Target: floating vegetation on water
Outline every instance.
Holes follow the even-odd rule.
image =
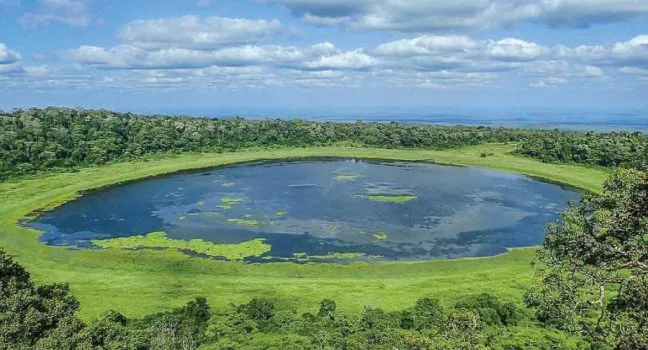
[[[235,183],[233,182],[226,182],[221,185],[224,187],[231,187],[235,185]]]
[[[166,232],[156,232],[143,236],[135,236],[109,239],[99,240],[93,240],[92,243],[97,246],[103,248],[132,249],[150,248],[155,249],[170,249],[185,250],[214,257],[223,257],[229,260],[234,260],[239,261],[249,257],[258,257],[270,251],[272,247],[262,239],[256,239],[236,244],[217,244],[198,239],[188,241],[168,238]]]
[[[362,195],[356,194],[354,197],[368,200],[380,202],[385,202],[402,204],[414,200],[418,197],[414,195],[394,195],[376,194]]]
[[[228,197],[222,197],[221,200],[222,204],[216,207],[226,210],[228,210],[232,209],[233,205],[238,203],[242,201],[243,199],[244,198]]]
[[[387,239],[388,238],[388,234],[385,232],[377,232],[372,234],[373,238],[377,241],[383,241]]]
[[[205,204],[205,200],[201,200],[196,203],[200,206],[203,206]]]
[[[181,216],[180,215],[179,220],[183,221],[186,220],[186,216]]]
[[[288,213],[285,211],[277,211],[276,214],[276,216],[284,216]]]
[[[242,217],[246,218],[250,218],[253,216],[250,214],[246,214]]]
[[[325,255],[310,255],[302,252],[292,253],[292,258],[286,257],[264,257],[264,259],[273,259],[287,261],[291,261],[291,260],[303,262],[310,261],[333,260],[353,260],[363,258],[377,259],[383,257],[374,255],[368,256],[367,254],[358,252],[331,252]]]
[[[326,254],[328,255],[313,256],[309,256],[310,258],[315,259],[324,259],[345,260],[349,260],[364,257],[367,255],[365,253],[353,252],[341,253],[343,252],[334,252],[330,253]]]
[[[339,252],[331,252],[325,255],[309,255],[306,253],[293,253],[293,257],[297,259],[306,259],[327,260],[347,260],[354,259],[367,256],[365,253],[355,252],[349,252],[345,253]]]
[[[341,181],[354,181],[358,179],[361,175],[344,174],[340,174],[335,177],[336,180]]]
[[[227,221],[229,223],[238,225],[251,227],[255,227],[255,228],[259,226],[259,224],[257,220],[248,220],[236,218],[228,218]]]

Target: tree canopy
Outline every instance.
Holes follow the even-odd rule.
[[[572,332],[582,332],[595,341],[614,346],[618,349],[648,349],[648,173],[640,170],[625,169],[617,171],[605,184],[603,194],[599,196],[586,196],[578,203],[572,204],[559,221],[549,226],[543,249],[539,253],[540,271],[543,285],[529,292],[526,298],[529,305],[536,307],[538,319],[545,323]]]
[[[201,349],[432,349],[440,350],[475,349],[586,349],[586,343],[577,336],[571,336],[553,329],[541,327],[519,304],[503,301],[491,294],[479,294],[460,299],[451,304],[432,298],[422,298],[409,308],[389,312],[375,306],[367,306],[360,315],[349,315],[339,311],[334,300],[326,299],[312,309],[318,313],[299,313],[289,308],[275,305],[271,299],[257,298],[227,310],[212,310],[205,299],[198,297],[181,308],[157,313],[138,319],[131,319],[116,311],[107,312],[103,317],[87,323],[75,316],[80,304],[63,284],[34,286],[28,272],[7,255],[0,251],[0,349],[67,349],[74,350],[103,349],[150,350]]]

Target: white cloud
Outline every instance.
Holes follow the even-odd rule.
[[[568,83],[568,80],[564,78],[558,77],[549,77],[547,78],[534,83],[529,84],[530,87],[539,88],[545,88],[554,87]]]
[[[13,75],[23,72],[23,67],[21,61],[21,55],[17,52],[12,50],[4,43],[0,42],[0,79],[4,79],[5,76],[9,75]],[[2,84],[5,85],[5,83]]]
[[[635,37],[625,42],[619,42],[609,45],[585,45],[574,48],[570,48],[562,46],[556,49],[557,55],[560,57],[594,65],[613,66],[643,67],[648,68],[648,35],[644,34]]]
[[[236,88],[291,85],[317,87],[343,86],[352,87],[373,84],[430,88],[467,88],[493,84],[502,76],[514,76],[515,80],[526,79],[531,87],[551,87],[594,79],[600,82],[609,81],[603,70],[614,72],[609,67],[624,67],[623,74],[645,77],[632,69],[646,68],[648,35],[641,35],[624,42],[579,47],[547,46],[519,38],[477,39],[467,35],[447,34],[427,34],[383,43],[374,47],[340,48],[328,41],[302,46],[271,45],[267,41],[281,32],[281,24],[276,20],[259,20],[219,17],[184,16],[184,17],[132,21],[119,30],[117,45],[105,47],[86,45],[62,52],[60,57],[106,79],[110,86],[125,86],[175,88],[196,86],[207,88],[229,84]],[[494,1],[457,0],[451,5],[442,2],[387,0],[358,3],[354,0],[338,1],[285,0],[284,5],[300,5],[292,12],[319,18],[354,19],[358,11],[373,11],[376,4],[395,6],[400,10],[422,6],[444,11],[451,8],[454,16],[463,16],[472,11],[470,6],[487,6],[484,11],[471,14],[475,16],[492,16],[503,3],[521,8],[521,3],[531,4],[536,0],[506,0],[494,5]],[[39,68],[31,67],[30,75],[39,72]],[[562,7],[566,1],[551,0]],[[520,13],[508,13],[508,17],[517,17]],[[524,15],[539,18],[540,13]],[[464,26],[477,25],[468,20]]]
[[[427,35],[419,37],[394,41],[379,45],[374,52],[381,55],[396,56],[429,55],[447,52],[463,52],[472,50],[479,45],[470,38],[465,36],[448,36]]]
[[[505,61],[531,61],[548,54],[550,50],[547,48],[534,43],[514,38],[507,38],[497,41],[490,41],[488,44],[488,51],[491,57]]]
[[[330,42],[322,42],[324,43],[319,43],[312,46],[311,45],[311,49],[314,53],[319,54],[332,54],[339,53],[339,51],[335,46],[335,45]]]
[[[181,48],[170,48],[148,51],[131,45],[120,45],[109,49],[92,46],[82,46],[77,49],[69,50],[62,53],[62,57],[67,60],[83,64],[93,65],[107,69],[148,69],[201,68],[215,65],[226,66],[240,66],[264,64],[275,65],[287,64],[302,59],[304,54],[299,49],[292,47],[270,46],[254,46],[250,45],[224,48],[210,51]]]
[[[25,27],[35,28],[41,26],[46,26],[57,22],[72,26],[83,27],[88,26],[92,21],[87,5],[86,0],[38,0],[39,5],[37,11],[24,13],[19,19],[19,22]]]
[[[392,68],[408,66],[413,69],[425,71],[454,70],[460,70],[477,72],[484,71],[505,71],[519,68],[523,63],[540,59],[550,55],[551,51],[549,48],[533,43],[514,38],[507,38],[500,40],[477,41],[465,36],[455,36],[426,35],[409,39],[397,40],[379,45],[372,53],[380,57]]]
[[[644,69],[645,68],[629,67],[622,67],[618,70],[623,74],[633,76],[646,83],[648,83],[648,68]]]
[[[203,18],[195,16],[182,16],[184,17],[149,20],[139,20],[131,22],[121,29],[119,36],[121,43],[148,49],[177,48],[206,49],[212,49],[226,45],[239,44],[257,42],[263,39],[276,34],[282,28],[279,20],[255,20],[221,17],[209,17]]]
[[[580,27],[600,23],[623,21],[648,15],[648,2],[644,0],[434,0],[343,0],[265,0],[266,2],[275,4],[288,8],[295,16],[300,17],[307,23],[319,25],[340,25],[348,28],[414,32],[442,32],[475,31],[487,28],[504,26],[522,22],[535,22],[553,26],[571,26]]]
[[[6,44],[0,42],[0,65],[6,65],[15,63],[21,60],[21,55],[17,52],[10,49],[6,46]]]
[[[569,77],[596,78],[600,78],[605,76],[604,72],[599,67],[574,63],[563,60],[541,60],[537,61],[531,62],[522,67],[520,74],[524,76],[546,76]]]
[[[3,82],[3,87],[15,89],[25,89],[30,91],[53,90],[62,89],[66,90],[77,89],[82,89],[86,90],[95,87],[96,82],[95,75],[85,67],[75,65],[57,66],[46,65],[34,66],[27,66],[17,65],[14,70],[8,72],[10,78]],[[0,77],[2,77],[2,67],[0,64]]]
[[[340,53],[332,55],[320,56],[317,60],[306,62],[305,66],[309,68],[328,70],[332,69],[351,70],[363,70],[377,65],[378,61],[374,58],[364,53],[360,50],[355,50],[355,51]]]

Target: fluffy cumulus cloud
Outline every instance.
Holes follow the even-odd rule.
[[[641,35],[623,42],[600,45],[571,47],[561,46],[547,46],[517,38],[478,40],[465,35],[424,35],[390,41],[374,46],[345,50],[328,41],[308,46],[289,46],[275,45],[264,42],[272,34],[260,29],[278,30],[280,24],[276,21],[257,21],[216,17],[182,17],[176,18],[131,22],[118,33],[119,44],[112,47],[85,45],[61,52],[63,60],[107,76],[106,85],[125,86],[129,83],[139,86],[180,86],[190,83],[203,87],[215,86],[250,87],[284,86],[293,84],[310,87],[347,86],[359,86],[364,83],[430,88],[475,87],[492,83],[507,73],[527,80],[530,87],[554,87],[588,79],[608,80],[605,69],[645,79],[648,59],[647,50],[648,35]],[[4,47],[0,58],[14,56]],[[169,26],[177,29],[172,32],[168,31]],[[135,84],[133,79],[139,80],[141,84]]]
[[[611,67],[626,75],[635,76],[646,82],[646,76],[645,72],[648,71],[648,35],[639,35],[627,41],[604,45],[585,45],[572,48],[561,46],[556,49],[556,56],[560,58],[591,65]]]
[[[506,38],[499,40],[477,41],[465,36],[447,35],[426,35],[410,39],[398,40],[379,45],[374,51],[375,55],[382,57],[385,62],[390,62],[393,67],[400,66],[407,64],[419,70],[449,70],[480,71],[503,71],[518,68],[525,62],[533,61],[550,55],[552,49],[534,43],[514,38]]]
[[[259,20],[219,17],[184,16],[130,22],[118,30],[113,46],[84,45],[61,51],[59,63],[25,67],[19,54],[0,42],[0,77],[11,77],[12,84],[43,87],[65,86],[80,89],[96,87],[106,88],[165,89],[250,89],[282,86],[312,88],[380,86],[437,89],[472,89],[514,80],[523,88],[548,88],[582,84],[586,86],[607,86],[620,77],[648,83],[648,35],[638,35],[625,41],[584,46],[550,46],[514,37],[482,39],[466,34],[449,34],[429,33],[424,35],[404,34],[399,38],[372,46],[343,48],[329,41],[303,45],[277,44],[278,40],[284,42],[281,23],[274,19]],[[286,0],[281,2],[297,14],[333,18],[353,18],[360,12],[367,11],[377,2]],[[540,4],[531,0],[508,0],[509,5],[522,4]],[[492,9],[493,1],[469,1]],[[546,17],[549,10],[535,11],[534,18]],[[621,13],[634,4],[631,0],[618,8]],[[568,2],[553,0],[554,8],[560,8]],[[446,8],[442,1],[435,5],[440,11]],[[456,6],[454,15],[466,14]],[[418,1],[408,1],[407,7],[417,5]],[[391,6],[397,2],[384,1]]]
[[[31,12],[27,12],[22,15],[19,20],[23,26],[32,28],[49,25],[53,23],[63,23],[71,26],[84,27],[90,24],[92,21],[86,0],[38,0],[38,10]]]
[[[12,64],[17,62],[21,60],[21,57],[19,53],[10,49],[5,44],[0,42],[0,65]]]
[[[11,49],[5,44],[0,41],[0,80],[3,88],[20,89],[28,89],[35,91],[49,89],[88,89],[93,87],[92,80],[96,77],[93,73],[85,67],[76,64],[70,65],[49,65],[31,66],[27,65],[23,62],[22,57],[19,53]]]
[[[553,26],[587,26],[591,24],[620,21],[648,15],[648,2],[644,0],[434,0],[309,0],[265,0],[266,2],[284,7],[290,10],[292,14],[301,18],[306,22],[319,25],[340,25],[348,28],[414,32],[445,32],[474,31],[488,28],[505,26],[522,22],[535,22]]]
[[[202,18],[195,16],[185,16],[177,18],[170,18],[151,20],[137,20],[126,25],[119,33],[119,38],[122,43],[148,49],[154,49],[176,47],[199,49],[211,49],[227,45],[257,42],[275,34],[280,30],[281,26],[278,20],[254,20],[220,17],[212,17]]]
[[[21,55],[17,52],[12,50],[4,43],[0,42],[0,78],[4,75],[22,70],[21,62]]]
[[[487,44],[489,55],[496,59],[499,59],[505,61],[531,61],[548,54],[549,53],[549,49],[534,43],[514,38],[506,38],[498,41],[491,41]]]
[[[253,46],[249,45],[223,48],[209,51],[184,48],[167,48],[155,50],[147,50],[127,45],[121,45],[111,48],[107,48],[92,46],[82,46],[76,49],[66,51],[61,54],[64,59],[82,64],[91,65],[104,69],[167,69],[200,68],[215,66],[235,67],[265,64],[266,65],[286,65],[300,60],[305,54],[297,48],[272,45],[268,46]]]

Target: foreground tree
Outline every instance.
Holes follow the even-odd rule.
[[[14,349],[53,348],[64,343],[68,345],[77,342],[77,332],[85,326],[74,316],[80,304],[74,297],[70,295],[68,286],[63,284],[43,285],[37,288],[31,282],[29,273],[6,254],[0,250],[0,349]]]
[[[544,246],[539,253],[540,271],[543,284],[526,295],[527,304],[537,308],[537,317],[541,321],[569,331],[584,333],[595,342],[619,349],[648,349],[648,173],[638,170],[618,170],[604,185],[604,193],[599,196],[586,196],[580,203],[571,205],[558,222],[549,226]]]

